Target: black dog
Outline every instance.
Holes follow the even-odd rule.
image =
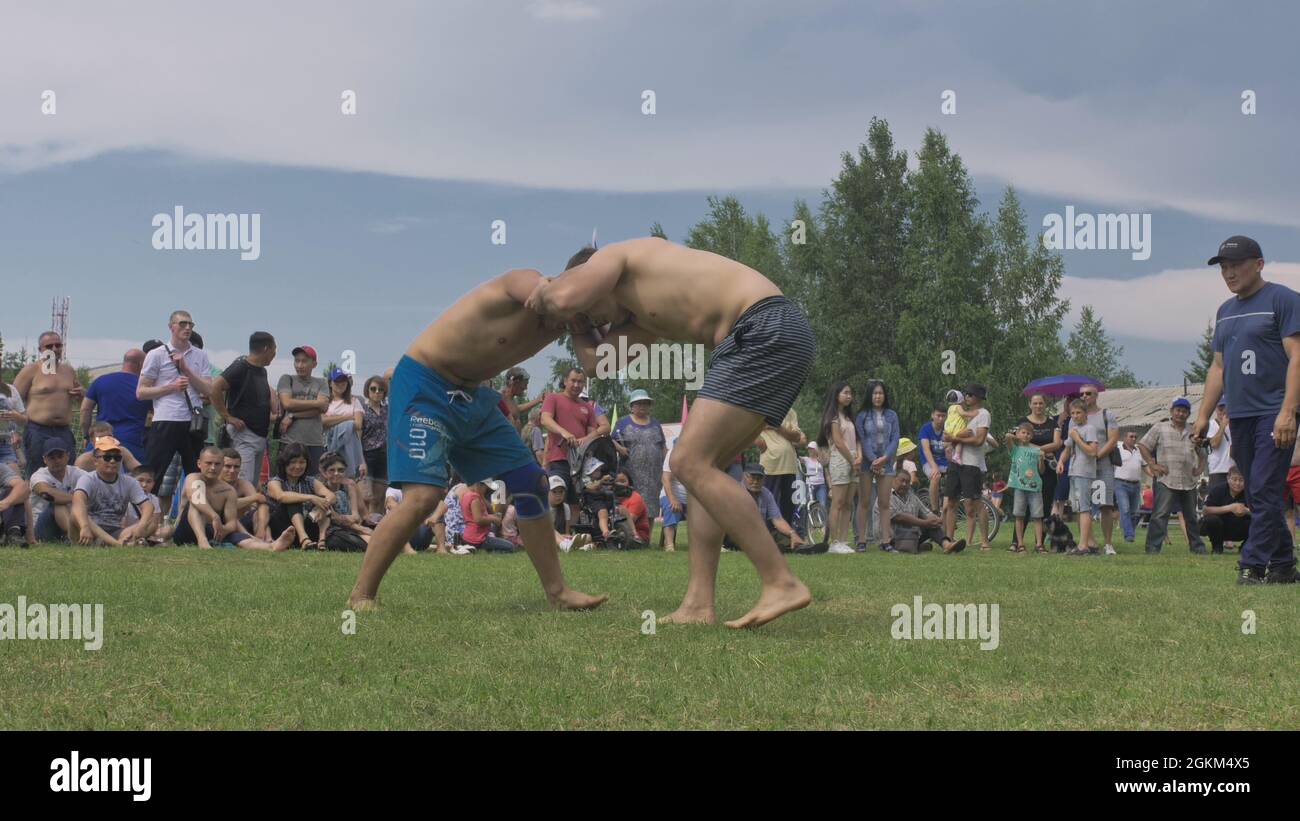
[[[1076,548],[1077,543],[1067,525],[1059,516],[1050,515],[1044,519],[1044,526],[1050,537],[1052,550],[1057,553],[1063,553]]]

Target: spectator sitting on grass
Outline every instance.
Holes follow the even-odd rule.
[[[414,555],[419,551],[430,550],[434,540],[436,523],[434,516],[438,512],[437,511],[418,527],[408,543],[403,546],[403,555]],[[401,503],[403,498],[403,490],[399,487],[388,486],[385,495],[385,514],[393,512]],[[446,553],[444,549],[437,552]]]
[[[73,492],[71,529],[69,533],[72,542],[84,545],[95,544],[121,546],[137,538],[140,529],[138,525],[124,528],[122,524],[129,505],[136,504],[140,521],[149,521],[153,516],[152,502],[137,481],[129,475],[120,475],[124,449],[114,437],[105,436],[95,441],[95,470],[82,476]]]
[[[569,530],[566,509],[564,503],[567,487],[563,480],[556,476],[550,476],[549,481],[549,499],[557,547],[563,552],[567,552],[571,549],[591,550],[591,540],[588,534],[569,535]]]
[[[29,493],[29,485],[14,468],[6,463],[0,462],[0,494],[4,494],[0,501],[0,518],[3,524],[3,541],[11,545],[28,547],[27,530],[27,511],[26,504]],[[51,439],[48,443],[57,443],[58,439]]]
[[[620,470],[615,478],[615,485],[621,489],[615,495],[620,496],[624,491],[628,494],[620,499],[620,504],[628,513],[633,523],[637,541],[643,546],[648,545],[652,528],[651,520],[644,500],[640,493],[633,487],[630,475],[626,470]]]
[[[453,470],[450,473],[448,493],[435,509],[432,517],[436,547],[435,553],[446,554],[459,545],[464,527],[464,519],[460,504],[460,499],[467,487]]]
[[[902,470],[893,476],[890,505],[891,524],[894,530],[896,552],[915,553],[930,549],[927,543],[931,542],[939,544],[945,554],[960,552],[967,546],[965,540],[954,540],[947,537],[944,532],[942,518],[926,508],[925,504],[912,488],[913,482]]]
[[[293,545],[294,529],[286,527],[274,542],[266,542],[255,538],[241,528],[237,511],[236,489],[220,479],[223,468],[224,452],[216,446],[207,446],[200,452],[197,473],[185,476],[182,488],[182,507],[174,535],[175,545],[197,545],[202,549],[211,549],[214,544],[230,543],[239,548],[283,552]]]
[[[777,546],[783,552],[790,552],[805,544],[804,540],[781,516],[778,504],[771,492],[764,484],[765,472],[760,463],[752,463],[745,466],[743,484],[757,504],[761,516]],[[727,535],[724,539],[724,547],[729,550],[739,550],[738,545]]]
[[[268,481],[267,494],[271,500],[271,529],[274,533],[290,526],[295,533],[301,549],[325,549],[321,537],[320,522],[324,520],[334,501],[333,496],[321,481],[307,475],[309,447],[296,442],[286,443],[282,442],[277,457],[276,473]]]
[[[326,549],[347,552],[364,552],[370,540],[371,529],[364,526],[359,512],[361,501],[357,484],[346,475],[348,468],[342,456],[328,451],[321,459],[321,477],[326,487],[334,495],[334,502],[330,511],[324,541]]]
[[[521,537],[518,530],[518,520],[517,511],[511,498],[502,517],[501,530],[501,537],[510,542],[514,546],[516,550],[523,546]]]
[[[51,440],[46,443],[43,461],[45,465],[33,474],[30,481],[32,491],[30,507],[33,520],[35,540],[44,543],[66,541],[70,530],[72,494],[85,472],[68,463],[69,453],[60,440]]]
[[[462,555],[480,547],[490,551],[513,552],[515,547],[508,540],[492,535],[492,526],[500,526],[502,520],[501,516],[492,513],[485,500],[490,498],[491,489],[486,480],[479,480],[468,485],[460,500],[460,505],[465,522],[462,536],[467,546],[457,549]]]
[[[93,452],[93,443],[100,437],[115,437],[112,424],[105,421],[97,421],[90,426],[90,435],[87,441],[87,450],[78,456],[73,466],[84,472],[92,472],[95,468],[95,456]],[[128,447],[123,449],[123,466],[127,472],[133,473],[141,464],[132,453]]]
[[[153,491],[155,479],[152,469],[147,465],[140,465],[131,473],[148,497],[153,509],[150,519],[142,522],[140,518],[140,509],[136,504],[129,505],[123,520],[123,526],[128,527],[139,523],[136,537],[130,544],[141,546],[160,544],[166,540],[158,535],[162,518],[160,501]],[[166,533],[170,537],[170,529]]]
[[[237,514],[244,530],[262,540],[269,540],[270,530],[270,507],[268,498],[251,482],[244,477],[242,457],[237,449],[231,447],[223,450],[223,464],[220,478],[235,489]]]

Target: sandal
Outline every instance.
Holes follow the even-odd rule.
[[[1015,553],[1022,552],[1022,550],[1016,542],[1012,542],[1008,548],[1008,552]]]
[[[1044,554],[1044,555],[1048,553],[1048,551],[1043,544],[1038,544],[1035,548],[1035,552],[1039,554]]]
[[[317,546],[316,542],[310,539],[305,539],[300,542],[300,549],[305,550],[316,548]]]

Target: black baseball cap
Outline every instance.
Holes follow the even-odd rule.
[[[766,474],[765,470],[760,463],[754,462],[746,465],[744,469],[745,474],[761,476],[765,476]]]
[[[58,440],[49,440],[45,445],[41,456],[47,456],[57,452],[68,453],[68,449]]]
[[[1218,250],[1218,254],[1208,261],[1207,265],[1216,265],[1223,261],[1238,261],[1246,259],[1264,258],[1262,251],[1257,241],[1242,235],[1234,235],[1221,243]]]

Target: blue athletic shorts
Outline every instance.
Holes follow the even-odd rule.
[[[534,455],[499,408],[500,394],[487,387],[464,389],[405,355],[395,369],[390,387],[388,439],[388,480],[393,484],[409,483],[448,487],[447,462],[454,467],[464,482],[471,483],[496,476],[536,461]]]

